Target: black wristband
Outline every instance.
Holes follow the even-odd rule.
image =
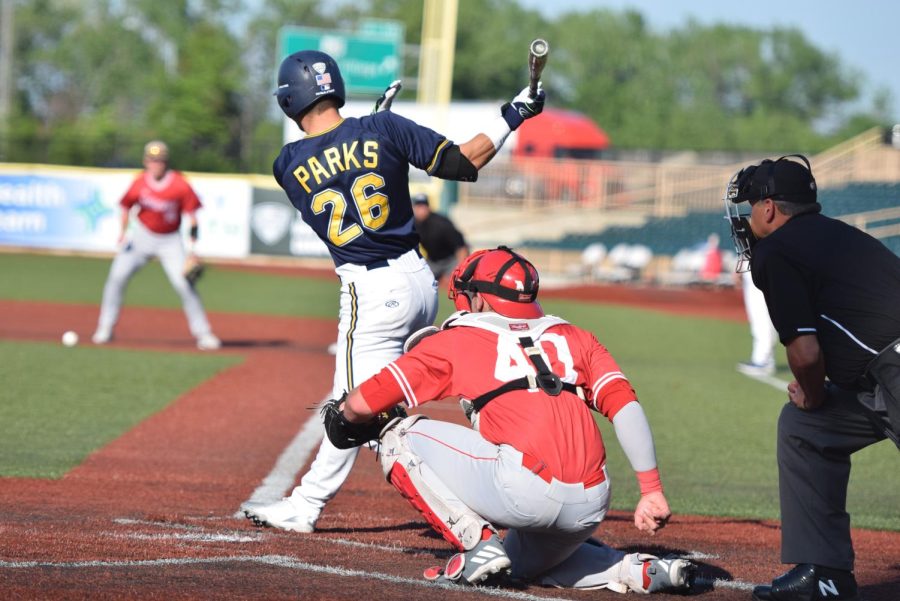
[[[196,241],[198,238],[198,225],[192,225],[190,229],[190,237],[191,239]]]

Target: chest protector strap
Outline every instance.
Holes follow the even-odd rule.
[[[534,342],[531,337],[525,336],[519,338],[519,342],[536,371],[536,375],[531,374],[505,383],[497,388],[481,395],[472,401],[475,411],[481,411],[486,404],[495,398],[505,393],[517,390],[534,390],[539,389],[551,396],[557,396],[564,391],[576,394],[581,400],[586,400],[584,388],[568,383],[562,382],[558,375],[552,372],[542,356],[540,349]]]

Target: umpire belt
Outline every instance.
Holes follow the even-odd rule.
[[[526,453],[522,453],[522,466],[548,483],[552,483],[553,475],[551,471],[544,462]],[[602,468],[598,475],[591,478],[583,482],[584,489],[587,489],[600,484],[607,480]]]

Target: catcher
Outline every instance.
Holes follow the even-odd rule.
[[[429,328],[412,337],[406,353],[324,410],[326,433],[335,446],[346,449],[380,437],[380,458],[385,477],[457,551],[445,565],[425,570],[426,579],[474,584],[501,575],[554,587],[597,588],[644,593],[684,590],[690,586],[693,565],[686,560],[619,551],[591,538],[609,509],[610,484],[605,468],[605,447],[590,411],[598,411],[610,420],[640,483],[641,496],[633,516],[636,528],[651,535],[665,526],[671,514],[662,488],[649,424],[631,386],[608,351],[590,333],[553,316],[545,315],[537,301],[538,273],[530,262],[506,247],[472,253],[452,274],[448,293],[459,310],[438,329]],[[416,415],[404,417],[397,403],[413,408],[432,400],[458,396],[473,425],[473,429]],[[502,542],[496,528],[510,529]]]

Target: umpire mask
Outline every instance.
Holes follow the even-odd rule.
[[[751,177],[757,166],[750,166],[739,171],[732,176],[726,188],[724,196],[725,218],[730,222],[731,236],[737,256],[736,273],[748,272],[750,268],[750,261],[752,249],[757,240],[750,226],[749,219],[751,207],[749,203],[745,204],[739,199],[740,184]]]

